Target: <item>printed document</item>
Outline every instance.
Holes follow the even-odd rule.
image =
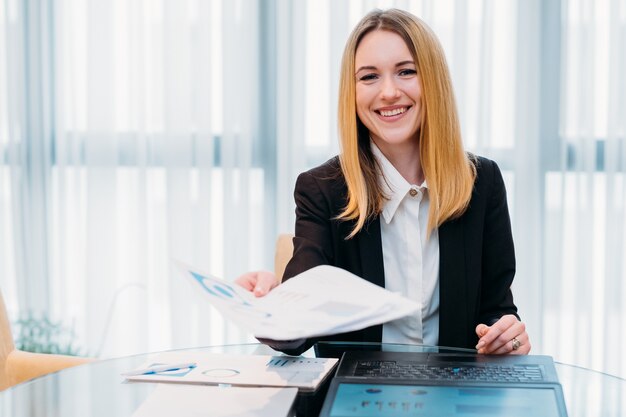
[[[256,297],[251,293],[238,285],[189,268],[185,267],[185,275],[189,277],[198,291],[227,318],[231,320],[257,337],[278,340],[291,340],[350,332],[401,318],[414,313],[421,308],[419,304],[402,296],[375,285],[345,270],[327,265],[321,265],[304,272],[284,282],[262,297]]]
[[[164,364],[174,364],[186,362],[194,362],[196,366],[183,369],[135,375],[125,377],[128,381],[162,382],[211,385],[224,384],[239,386],[295,387],[304,392],[313,392],[325,380],[338,362],[337,358],[311,358],[287,356],[226,354],[206,352],[178,351],[160,353],[141,368],[148,368]]]

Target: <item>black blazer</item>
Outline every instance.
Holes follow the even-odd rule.
[[[459,218],[445,222],[438,229],[440,252],[440,270],[439,345],[468,348],[474,348],[477,342],[475,328],[479,323],[492,324],[505,314],[517,314],[510,288],[515,274],[515,256],[505,189],[501,173],[496,163],[485,158],[476,157],[477,176],[469,207]],[[296,219],[293,257],[286,267],[283,279],[288,279],[317,265],[327,264],[343,268],[381,287],[385,286],[380,223],[379,217],[369,221],[361,231],[351,239],[346,240],[355,222],[334,219],[346,205],[347,187],[336,156],[324,164],[299,175],[295,187]],[[382,324],[362,330],[310,340],[298,349],[288,353],[297,354],[307,349],[318,340],[381,342],[382,338]]]

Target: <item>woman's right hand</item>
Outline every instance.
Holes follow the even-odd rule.
[[[269,271],[255,271],[246,273],[237,278],[234,282],[252,293],[257,297],[261,297],[267,294],[272,289],[278,285],[276,278],[274,273]]]
[[[249,291],[253,292],[256,297],[261,297],[267,294],[271,289],[275,288],[278,284],[274,273],[269,271],[255,271],[246,273],[238,277],[234,282]],[[286,341],[279,341],[263,338],[256,338],[262,343],[267,345],[273,349],[279,351],[285,351],[289,354],[296,355],[300,355],[300,347],[306,343],[306,338]]]

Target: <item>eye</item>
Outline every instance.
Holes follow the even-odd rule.
[[[378,75],[374,73],[370,73],[363,75],[358,78],[359,81],[363,81],[365,82],[369,81],[373,81],[377,79],[378,77]]]
[[[408,77],[417,74],[417,72],[415,69],[411,69],[407,68],[405,69],[401,69],[398,73],[399,76]]]

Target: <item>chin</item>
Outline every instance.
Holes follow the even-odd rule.
[[[417,134],[403,134],[395,133],[387,134],[383,131],[378,135],[384,143],[391,145],[397,145],[406,144],[412,142],[413,140],[417,141]]]

